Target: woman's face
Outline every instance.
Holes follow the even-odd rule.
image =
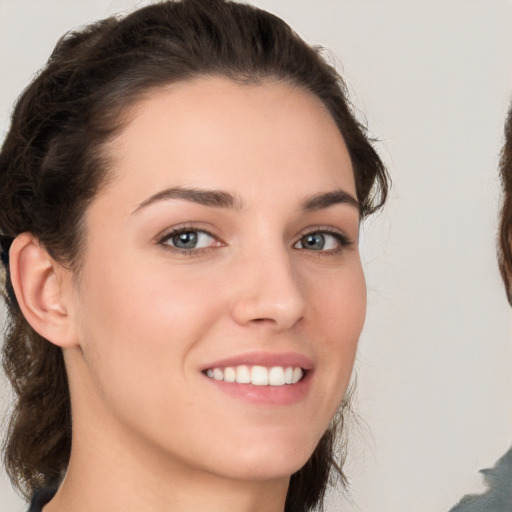
[[[136,106],[126,127],[107,148],[112,161],[113,178],[87,208],[83,265],[74,293],[74,330],[78,347],[66,353],[76,424],[83,418],[98,420],[82,422],[81,431],[99,424],[106,439],[153,453],[158,460],[180,470],[206,472],[230,478],[255,479],[284,478],[305,464],[328,425],[346,391],[365,314],[366,294],[358,247],[359,218],[352,167],[342,136],[319,99],[304,90],[281,83],[269,82],[258,85],[244,85],[220,78],[203,78],[154,91]]]

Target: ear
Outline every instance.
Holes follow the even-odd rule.
[[[71,313],[73,296],[71,272],[55,261],[41,245],[36,237],[29,233],[22,233],[15,238],[11,246],[9,253],[10,274],[13,288],[20,308],[24,316],[33,329],[47,340],[63,348],[70,347],[78,344]]]

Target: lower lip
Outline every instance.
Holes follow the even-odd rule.
[[[308,371],[300,381],[294,384],[287,384],[280,386],[258,386],[250,384],[230,383],[223,381],[205,377],[209,382],[223,392],[236,398],[252,404],[259,405],[281,406],[290,405],[299,402],[305,398],[310,388],[312,377],[312,371]]]

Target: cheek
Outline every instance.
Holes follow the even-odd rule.
[[[327,345],[335,344],[340,346],[356,344],[364,323],[366,312],[366,285],[362,268],[359,259],[339,271],[319,276],[318,274],[310,286],[310,305],[314,314],[318,319],[316,323],[318,328],[322,330],[327,338]]]
[[[349,382],[355,358],[358,342],[364,323],[366,312],[366,286],[363,271],[359,263],[344,271],[332,276],[324,281],[323,286],[315,286],[311,296],[312,310],[316,318],[311,324],[311,328],[317,330],[317,348],[321,364],[319,368],[319,374],[325,376],[325,386],[332,390],[331,407],[336,408],[343,397]]]
[[[140,265],[127,273],[120,267],[101,270],[88,280],[88,289],[84,291],[83,309],[82,352],[94,394],[98,400],[87,399],[96,406],[109,409],[124,424],[145,432],[152,438],[168,437],[181,438],[180,424],[185,424],[197,415],[196,395],[197,373],[195,366],[197,350],[221,314],[222,304],[214,290],[217,284],[211,280],[187,278],[183,270],[171,273],[168,268],[150,268]],[[204,422],[204,418],[197,418],[197,424]]]
[[[128,272],[120,268],[111,268],[97,273],[89,282],[83,316],[88,321],[84,335],[85,351],[93,340],[98,350],[105,352],[104,356],[112,356],[112,363],[119,366],[130,363],[132,371],[152,373],[163,365],[179,365],[183,358],[219,317],[222,307],[215,291],[216,283],[199,277],[191,278],[183,271],[155,266],[151,268],[140,264]]]

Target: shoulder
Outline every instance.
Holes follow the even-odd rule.
[[[470,495],[464,496],[456,506],[452,508],[449,512],[508,512],[512,510],[512,448],[510,448],[497,462],[493,468],[481,470],[488,488],[486,492],[478,495]]]

